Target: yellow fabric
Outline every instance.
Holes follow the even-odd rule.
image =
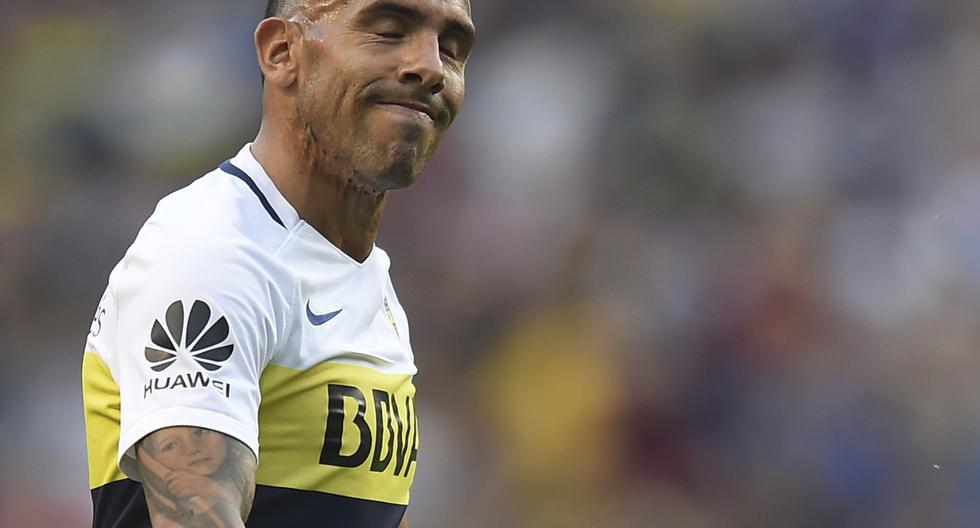
[[[331,493],[339,495],[398,504],[407,504],[416,466],[410,458],[419,443],[418,422],[414,401],[415,389],[410,376],[385,374],[369,368],[328,361],[303,371],[271,364],[266,368],[260,380],[262,399],[259,410],[260,463],[257,472],[257,484]],[[339,455],[350,458],[360,450],[367,450],[367,459],[354,467],[342,467],[321,463],[328,426],[328,392],[339,392],[338,386],[349,394],[361,394],[364,400],[363,415],[355,421],[360,406],[354,397],[343,397],[343,428],[331,432],[341,439]],[[369,429],[368,447],[362,447],[361,428]],[[387,459],[394,449],[386,466],[375,461]],[[384,404],[390,394],[394,404]],[[382,409],[380,421],[375,408]]]
[[[108,368],[95,352],[86,351],[83,358],[82,378],[83,402],[86,428],[89,468],[89,488],[94,489],[112,482],[124,479],[125,475],[119,469],[116,458],[120,433],[119,427],[120,419],[120,404],[119,389]]]
[[[261,404],[259,410],[260,463],[256,475],[257,484],[314,491],[397,504],[407,504],[416,464],[411,458],[419,443],[418,420],[414,403],[415,389],[410,376],[384,374],[368,368],[338,363],[323,363],[305,371],[269,364],[260,380]],[[126,478],[117,465],[120,411],[119,389],[108,368],[97,354],[90,351],[83,355],[83,391],[88,451],[90,489]],[[362,463],[349,467],[321,463],[328,426],[328,395],[332,387],[349,396],[343,397],[343,420],[335,417],[333,435],[341,440],[337,455],[349,459],[357,452],[368,453]],[[352,394],[363,396],[363,410],[359,419],[359,404]],[[368,430],[367,447],[362,447],[362,429]]]

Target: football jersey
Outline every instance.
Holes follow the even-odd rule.
[[[388,255],[376,246],[363,263],[350,258],[299,217],[246,147],[213,171],[161,200],[120,262],[113,269],[90,330],[83,358],[83,388],[94,526],[150,526],[135,456],[135,445],[146,435],[165,427],[188,426],[212,429],[238,439],[257,455],[256,492],[248,527],[329,525],[351,528],[396,528],[405,510],[416,467],[419,433],[413,378],[416,372],[406,316],[391,285]]]

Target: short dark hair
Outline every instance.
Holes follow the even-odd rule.
[[[265,18],[276,17],[282,16],[285,7],[286,1],[282,0],[268,0],[267,6],[265,14]]]

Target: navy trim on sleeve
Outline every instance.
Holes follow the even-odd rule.
[[[218,167],[223,171],[244,181],[254,193],[273,220],[280,225],[285,228],[284,223],[272,207],[272,206],[253,180],[243,171],[239,168],[231,163],[230,160],[227,160]]]
[[[347,497],[321,492],[277,487],[257,484],[252,511],[247,523],[248,528],[308,527],[317,526],[338,526],[346,528],[397,528],[408,506]]]
[[[143,489],[140,483],[127,478],[106,484],[91,491],[93,506],[92,528],[152,528],[147,505]]]

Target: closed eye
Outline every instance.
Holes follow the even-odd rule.
[[[440,52],[454,61],[461,62],[465,61],[472,43],[465,34],[458,30],[453,29],[440,36],[439,40],[440,48]]]
[[[390,39],[395,40],[404,38],[404,34],[400,33],[386,32],[384,33],[376,33],[376,35],[386,39]]]

